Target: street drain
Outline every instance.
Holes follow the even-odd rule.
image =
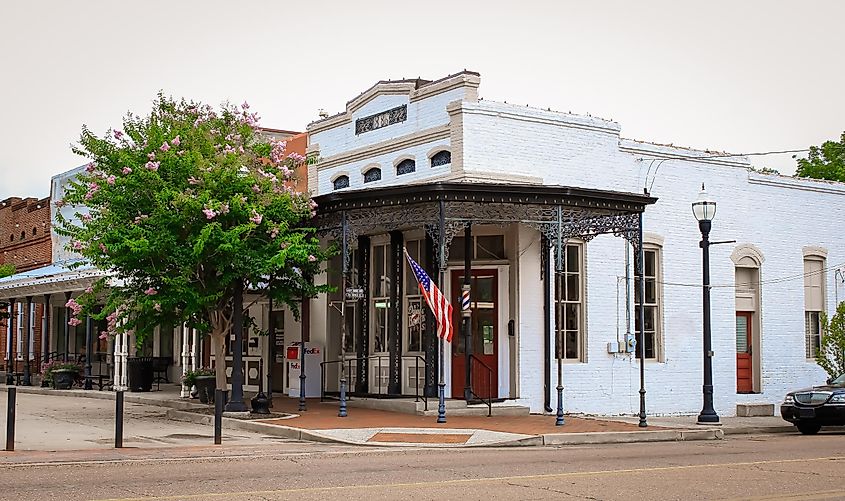
[[[174,434],[167,435],[161,438],[170,439],[184,440],[197,439],[208,439],[212,437],[210,435],[192,434],[188,434],[178,433]]]

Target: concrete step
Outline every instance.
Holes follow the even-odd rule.
[[[736,405],[736,415],[739,417],[750,417],[773,416],[775,411],[775,405],[770,403],[745,403]]]

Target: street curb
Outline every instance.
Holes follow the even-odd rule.
[[[543,445],[574,445],[620,443],[630,443],[675,441],[720,440],[724,438],[724,431],[717,429],[707,429],[703,430],[668,430],[621,432],[599,432],[564,434],[542,434]]]
[[[506,447],[573,445],[673,441],[720,440],[724,437],[722,430],[713,429],[703,430],[670,430],[623,432],[596,432],[561,434],[545,434],[508,441],[468,445],[459,445],[455,448]],[[226,428],[292,439],[363,446],[391,447],[391,445],[383,443],[373,444],[342,439],[299,428],[268,424],[257,421],[247,421],[224,417],[223,422]],[[166,414],[168,419],[206,425],[213,424],[213,416],[173,409],[169,409]],[[407,447],[407,444],[396,444],[395,447]]]

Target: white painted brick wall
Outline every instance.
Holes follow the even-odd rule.
[[[845,262],[845,246],[840,242],[836,224],[845,219],[845,185],[750,174],[742,165],[745,159],[705,163],[695,160],[649,161],[655,153],[692,157],[703,153],[620,140],[618,123],[486,101],[462,103],[464,134],[463,168],[470,173],[494,172],[538,177],[551,184],[641,193],[646,182],[659,201],[645,212],[645,231],[665,238],[662,257],[663,296],[662,327],[665,359],[645,362],[648,414],[695,414],[701,409],[702,362],[701,297],[701,267],[700,234],[690,208],[703,181],[719,205],[710,239],[738,242],[711,247],[711,302],[716,410],[722,415],[734,415],[737,402],[779,402],[787,390],[824,381],[825,375],[814,363],[805,359],[802,246],[816,245],[828,248],[828,267]],[[625,240],[602,235],[586,245],[587,301],[587,363],[565,363],[566,412],[605,414],[630,414],[639,411],[639,364],[629,356],[607,354],[606,344],[625,332],[624,291],[617,278],[624,275]],[[734,265],[729,256],[737,244],[752,243],[766,256],[761,271],[762,349],[762,394],[736,395]],[[543,328],[538,233],[528,228],[519,228],[518,310],[519,398],[538,413],[543,407]],[[391,126],[356,137],[350,128],[315,133],[310,142],[320,144],[322,157],[448,123],[445,106],[456,97],[446,93],[409,106],[409,120],[400,126]],[[420,179],[430,172],[426,155],[434,143],[401,152],[375,157],[320,173],[319,193],[331,191],[330,177],[339,170],[348,170],[354,188],[362,187],[360,168],[375,161],[382,164],[383,180],[372,187]],[[417,173],[396,179],[392,161],[406,152],[417,158]],[[387,96],[371,102],[357,113],[363,116],[397,105],[403,98]],[[826,279],[828,311],[833,311],[834,285],[832,270]],[[556,371],[552,361],[552,407],[555,403]]]

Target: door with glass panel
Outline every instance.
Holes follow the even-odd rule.
[[[471,361],[473,398],[498,398],[498,278],[496,270],[472,270],[471,285],[471,308],[472,352],[473,356]],[[464,282],[464,270],[456,270],[452,272],[451,292],[451,303],[454,309],[453,321],[455,328],[452,345],[452,398],[464,398],[464,390],[466,386],[466,339],[462,324],[461,299],[461,288]]]

